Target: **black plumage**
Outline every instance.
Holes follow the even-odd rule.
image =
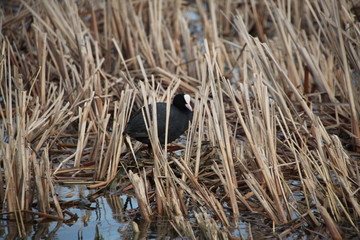
[[[192,120],[193,114],[190,103],[190,96],[183,94],[179,94],[174,97],[173,103],[170,106],[170,111],[168,131],[168,143],[173,141],[179,137],[182,133],[188,129],[189,124]],[[141,142],[146,144],[150,144],[148,134],[143,116],[146,116],[146,112],[144,106],[141,110],[140,108],[129,121],[125,129],[124,133],[137,140]],[[166,112],[166,103],[162,102],[157,102],[156,105],[157,118],[158,138],[161,144],[165,144]],[[148,107],[150,115],[152,119],[152,103]]]

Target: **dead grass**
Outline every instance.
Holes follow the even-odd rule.
[[[283,237],[299,229],[341,240],[344,226],[351,228],[355,235],[359,233],[360,130],[359,126],[360,98],[360,26],[356,14],[359,2],[353,1],[224,1],[195,2],[173,1],[80,1],[29,0],[23,1],[1,2],[0,27],[0,92],[1,136],[0,170],[2,212],[18,222],[18,235],[25,235],[25,224],[36,209],[39,216],[66,220],[66,216],[54,190],[54,184],[71,181],[97,183],[92,187],[105,186],[120,182],[123,189],[134,189],[143,219],[151,221],[157,215],[168,217],[175,230],[182,236],[226,239],[244,214],[261,213],[274,225],[273,235]],[[133,110],[156,101],[170,102],[176,92],[186,92],[194,97],[194,119],[187,133],[187,140],[182,154],[171,152],[172,146],[159,146],[156,135],[156,125],[149,126],[153,154],[150,164],[145,164],[134,154],[142,145],[133,142],[131,152],[126,146],[122,133]],[[292,230],[276,230],[291,224]]]

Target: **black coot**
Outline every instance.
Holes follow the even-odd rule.
[[[174,97],[173,102],[170,106],[170,111],[168,131],[168,143],[172,142],[180,136],[184,131],[188,129],[189,123],[192,119],[193,115],[192,109],[190,103],[190,96],[186,94],[179,94]],[[143,143],[150,145],[150,141],[148,135],[143,115],[143,112],[146,117],[146,111],[139,109],[129,121],[125,129],[124,134],[127,134],[131,137]],[[165,144],[166,112],[166,103],[162,102],[156,102],[158,137],[161,144]],[[152,107],[151,103],[148,107],[150,113],[151,118],[152,116]]]

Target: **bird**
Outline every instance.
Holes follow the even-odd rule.
[[[167,143],[172,142],[188,129],[189,124],[192,120],[193,116],[193,112],[190,103],[191,97],[187,94],[177,94],[174,98],[172,103],[170,106],[170,113],[168,127],[168,134]],[[140,109],[134,114],[128,122],[123,133],[128,135],[132,138],[143,143],[148,145],[149,152],[151,148],[151,143],[149,138],[146,123],[149,127],[149,123],[144,106]],[[164,102],[156,102],[157,123],[157,127],[158,139],[161,144],[165,144],[166,128],[166,116],[167,104]],[[152,113],[153,105],[149,103],[148,107],[151,119],[153,117]],[[145,118],[147,120],[145,125]]]

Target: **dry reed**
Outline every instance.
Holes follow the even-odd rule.
[[[134,189],[143,219],[151,222],[155,215],[167,217],[180,236],[222,239],[232,236],[232,229],[244,215],[261,212],[274,226],[273,236],[284,237],[299,229],[306,230],[311,234],[341,239],[344,225],[359,235],[360,128],[359,124],[360,100],[360,25],[356,11],[359,1],[284,1],[180,1],[84,1],[26,0],[0,3],[0,105],[1,169],[0,173],[2,213],[17,222],[19,237],[26,234],[25,224],[33,216],[61,220],[67,217],[54,189],[54,184],[72,181],[96,183],[93,187],[121,183],[122,189]],[[157,124],[149,124],[148,130],[152,146],[151,164],[143,164],[136,153],[142,146],[134,141],[127,145],[122,133],[133,110],[157,101],[170,102],[176,92],[186,92],[194,97],[194,119],[186,135],[186,145],[180,144],[181,153],[171,151],[173,144],[161,146],[157,139]],[[147,106],[143,114],[150,115]],[[291,231],[281,227],[291,225]]]

